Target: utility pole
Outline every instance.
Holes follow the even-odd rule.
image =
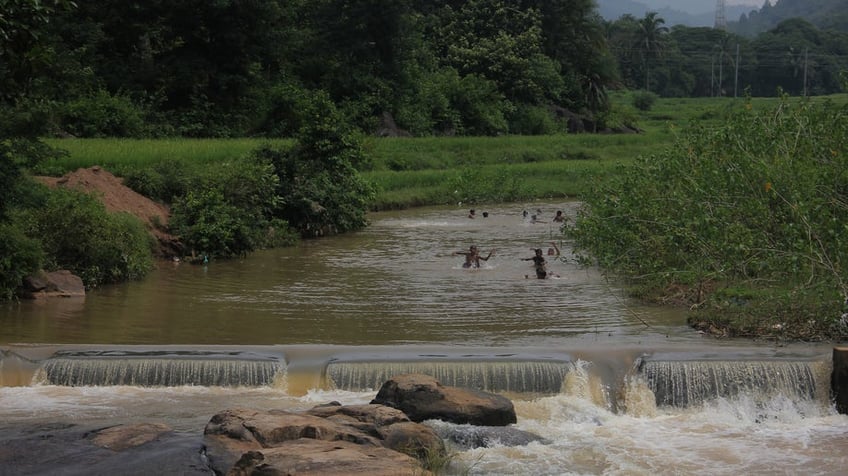
[[[805,48],[804,60],[803,81],[803,97],[807,97],[807,76],[808,54],[808,48]]]
[[[738,84],[739,61],[739,56],[740,48],[737,42],[736,49],[736,58],[734,66],[735,70],[734,87],[734,98],[737,98]]]
[[[714,28],[717,29],[725,30],[727,26],[725,12],[725,0],[717,0],[716,7],[715,21]]]
[[[710,97],[714,97],[715,96],[714,91],[715,80],[714,78],[715,60],[714,56],[711,56],[711,77],[710,84],[711,86]]]

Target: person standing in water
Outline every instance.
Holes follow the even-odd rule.
[[[535,256],[528,258],[523,258],[522,261],[532,261],[536,272],[536,277],[539,279],[544,279],[547,277],[546,262],[542,252],[542,248],[535,248]]]
[[[561,223],[565,222],[565,218],[562,211],[558,210],[556,213],[555,217],[553,219],[554,222]]]
[[[480,260],[487,261],[493,254],[495,250],[491,250],[487,256],[485,257],[480,256],[479,251],[476,245],[471,245],[468,251],[458,251],[453,253],[453,255],[465,255],[465,261],[462,268],[479,268],[481,265]]]

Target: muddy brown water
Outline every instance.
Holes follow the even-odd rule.
[[[3,304],[0,309],[0,423],[9,438],[43,425],[102,425],[136,421],[159,421],[196,436],[213,413],[230,406],[301,409],[331,400],[363,404],[375,395],[375,383],[392,372],[414,370],[438,372],[441,378],[486,386],[515,398],[520,428],[546,436],[552,442],[519,448],[494,447],[459,451],[453,471],[463,474],[840,474],[848,461],[848,420],[834,411],[825,391],[831,346],[716,340],[688,328],[683,311],[640,305],[594,269],[578,266],[552,220],[558,209],[573,217],[578,203],[542,202],[476,207],[477,218],[469,219],[466,205],[374,214],[368,229],[349,235],[305,242],[297,247],[257,252],[242,260],[214,261],[205,266],[166,262],[143,281],[93,290],[85,298]],[[553,240],[563,251],[559,258],[547,257],[552,279],[536,280],[529,259],[535,248],[549,249]],[[463,257],[452,254],[473,244],[494,255],[479,269],[462,269]],[[260,377],[221,387],[201,377],[215,370],[240,376],[248,369]],[[171,382],[141,380],[176,363],[183,374]],[[524,209],[546,223],[533,223],[522,216]]]

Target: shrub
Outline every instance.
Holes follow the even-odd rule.
[[[360,177],[357,167],[362,167],[367,161],[359,138],[345,127],[332,103],[326,96],[317,95],[302,113],[309,119],[298,133],[296,145],[289,150],[265,146],[253,152],[253,158],[271,163],[279,183],[277,194],[279,202],[273,213],[274,217],[286,221],[304,237],[311,237],[345,232],[359,229],[367,225],[366,212],[374,194],[372,187]]]
[[[648,111],[652,108],[658,97],[656,94],[649,91],[636,91],[633,95],[633,106],[641,111]]]
[[[634,166],[623,169],[614,179],[596,187],[587,197],[573,228],[569,230],[584,258],[594,258],[601,266],[637,282],[650,282],[659,290],[678,284],[701,287],[704,283],[740,283],[760,287],[769,282],[776,289],[819,289],[822,296],[848,296],[848,243],[845,238],[848,231],[848,156],[843,149],[848,137],[848,115],[845,107],[801,101],[792,106],[785,100],[771,110],[755,111],[750,103],[715,130],[696,125],[674,147],[656,156],[640,158]]]
[[[551,113],[547,108],[538,106],[529,106],[525,105],[518,108],[511,117],[509,129],[511,133],[523,135],[548,135],[557,133],[562,131]]]
[[[151,168],[136,168],[129,170],[123,178],[124,184],[141,194],[152,199],[165,203],[172,203],[179,197],[185,195],[192,180],[196,180],[195,173],[185,166],[184,162],[174,159],[167,159],[157,163]]]
[[[81,277],[88,288],[107,283],[112,283],[141,278],[152,268],[152,239],[140,221],[131,215],[123,213],[109,214],[102,203],[95,197],[78,191],[59,189],[47,192],[45,202],[41,207],[26,209],[21,214],[26,235],[40,239],[45,255],[45,268],[50,270],[67,269]]]
[[[143,124],[142,115],[138,108],[129,98],[122,96],[114,96],[105,91],[101,90],[93,95],[73,100],[64,105],[61,115],[61,127],[67,132],[75,136],[87,138],[98,137],[139,137],[143,131]]]
[[[0,234],[3,238],[0,242],[0,300],[9,299],[13,296],[15,291],[21,284],[24,277],[33,273],[39,269],[43,260],[43,253],[37,240],[27,237],[19,227],[11,224],[0,223]]]
[[[286,236],[283,223],[271,222],[273,210],[277,207],[277,191],[278,180],[271,165],[265,160],[253,156],[235,161],[221,164],[193,182],[185,196],[176,199],[172,207],[171,228],[192,251],[212,257],[231,257],[245,254],[274,241],[268,238],[271,229],[278,235]]]

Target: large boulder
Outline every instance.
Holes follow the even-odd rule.
[[[401,410],[414,422],[436,419],[455,423],[488,426],[504,426],[518,422],[512,401],[505,397],[495,394],[472,389],[444,386],[431,376],[418,374],[404,374],[392,378],[384,383],[371,403],[389,406]]]
[[[20,297],[34,299],[53,297],[85,297],[85,288],[82,279],[67,270],[58,270],[60,271],[48,272],[42,271],[24,278],[22,285],[18,293]]]
[[[423,474],[422,464],[414,458],[426,463],[430,457],[444,457],[446,451],[443,442],[430,427],[412,422],[399,410],[379,405],[359,405],[345,406],[331,404],[316,407],[304,413],[297,413],[279,410],[264,411],[245,409],[226,410],[213,416],[204,431],[207,461],[216,474],[351,474],[361,472],[376,474]]]

